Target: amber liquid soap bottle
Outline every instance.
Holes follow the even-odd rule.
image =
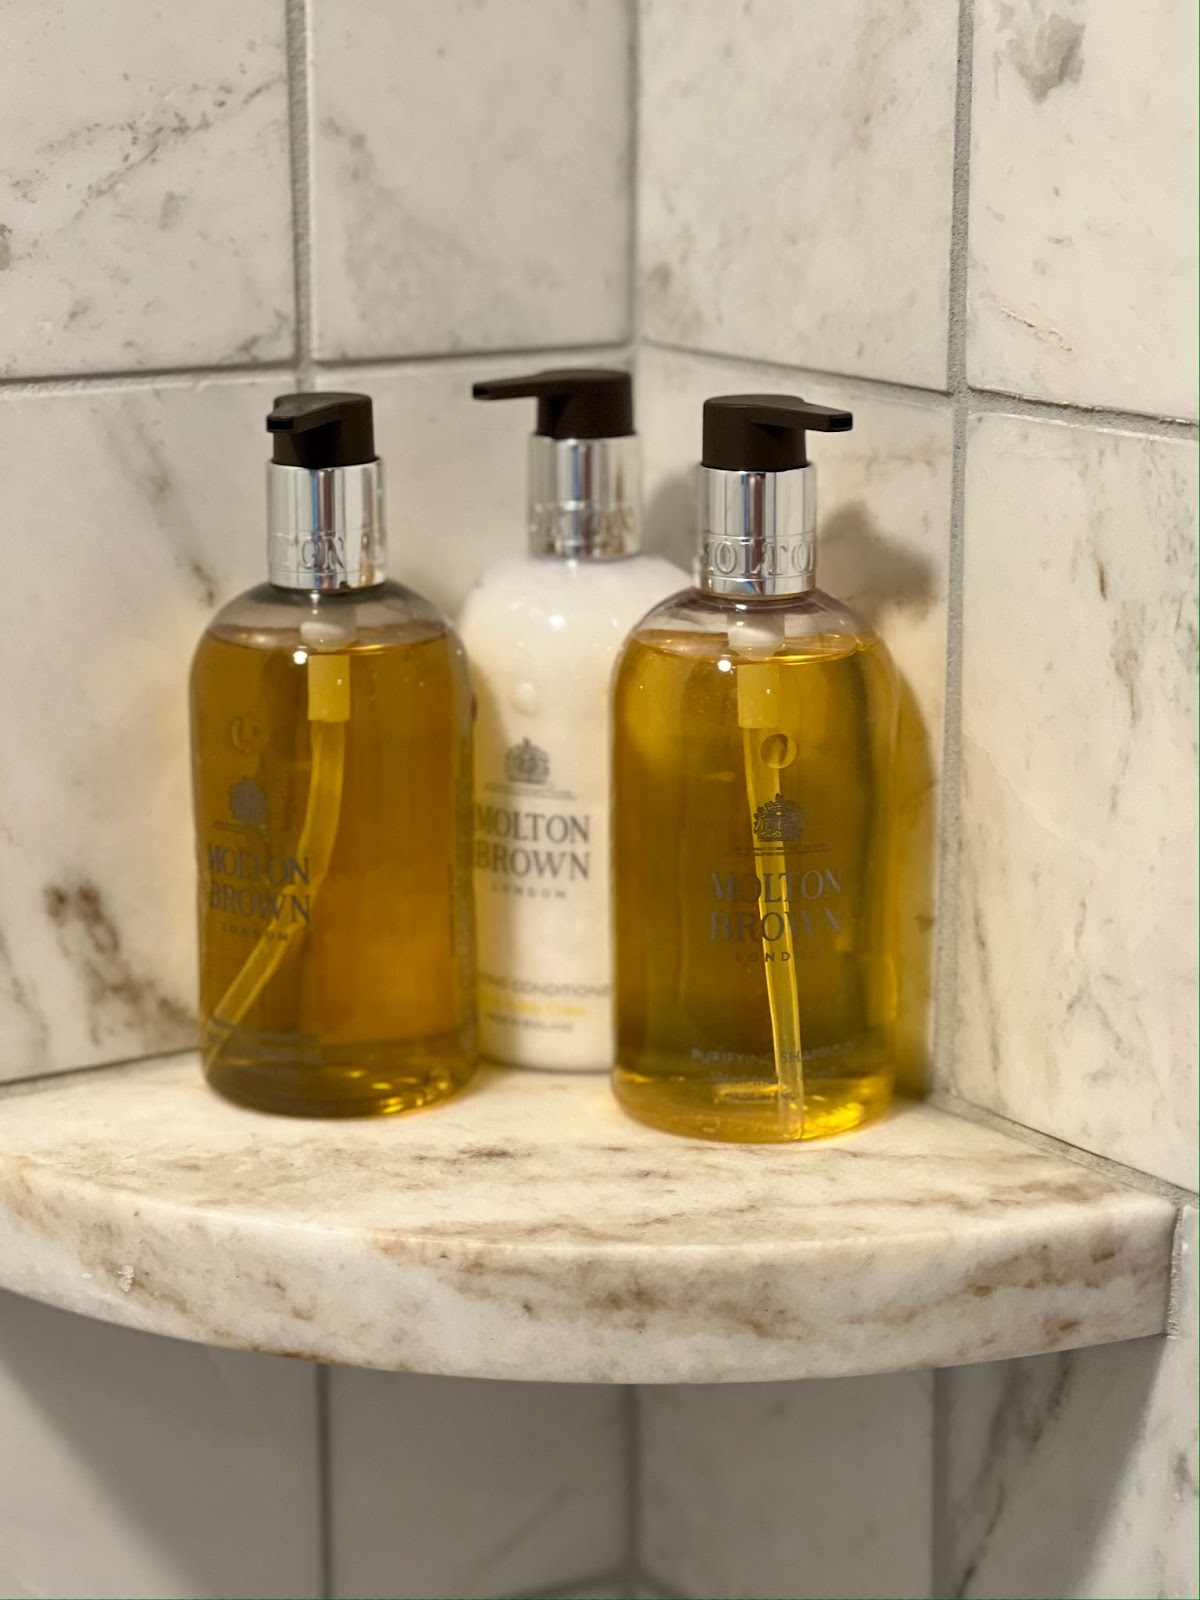
[[[240,596],[215,615],[197,647],[191,674],[191,725],[199,900],[200,1004],[204,1069],[214,1088],[241,1104],[281,1113],[336,1117],[405,1111],[441,1100],[462,1086],[474,1071],[472,936],[469,871],[470,695],[463,650],[446,620],[419,596],[386,578],[381,465],[374,452],[371,401],[362,394],[309,393],[281,397],[268,418],[275,456],[268,468],[268,582]]]
[[[805,430],[845,431],[852,417],[788,395],[714,397],[705,404],[699,491],[701,550],[697,587],[654,610],[634,629],[617,668],[614,711],[614,862],[617,1043],[614,1089],[625,1109],[642,1121],[679,1134],[743,1142],[793,1141],[837,1133],[883,1114],[892,1095],[894,1010],[891,781],[899,689],[889,653],[870,627],[815,585],[815,470],[807,461]]]

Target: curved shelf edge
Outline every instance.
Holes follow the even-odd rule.
[[[315,1123],[265,1117],[226,1105],[203,1085],[195,1058],[177,1057],[19,1085],[0,1092],[0,1286],[102,1320],[204,1343],[383,1369],[520,1380],[635,1383],[753,1381],[864,1374],[1030,1355],[1164,1332],[1175,1207],[1082,1166],[926,1105],[906,1105],[872,1129],[808,1147],[732,1147],[671,1138],[627,1121],[597,1078],[491,1072],[469,1093],[429,1113],[362,1123]]]

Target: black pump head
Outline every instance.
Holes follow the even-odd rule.
[[[292,393],[277,397],[267,420],[267,429],[273,436],[273,461],[277,464],[314,470],[359,465],[375,460],[372,402],[369,396],[357,393],[324,391]]]
[[[523,377],[475,383],[472,390],[473,398],[487,400],[534,397],[538,399],[536,434],[556,440],[617,438],[634,434],[631,375],[615,368],[581,368],[552,369]]]
[[[706,400],[703,409],[703,466],[719,470],[753,472],[779,472],[807,466],[806,431],[842,432],[852,429],[852,413],[811,404],[793,395],[723,395]]]

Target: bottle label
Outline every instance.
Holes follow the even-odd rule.
[[[611,979],[608,932],[607,774],[588,751],[580,764],[586,769],[567,775],[562,754],[528,736],[505,742],[498,729],[478,729],[474,845],[479,964],[479,1027],[483,1054],[517,1065],[599,1070],[611,1062]]]

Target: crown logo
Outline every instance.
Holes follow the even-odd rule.
[[[249,825],[262,826],[267,823],[267,801],[262,789],[248,777],[244,777],[229,788],[228,797],[230,814],[238,822]]]
[[[753,827],[756,840],[761,843],[798,843],[802,836],[805,822],[804,810],[777,792],[776,797],[757,808],[754,815]]]
[[[506,776],[510,781],[541,785],[549,781],[550,761],[546,752],[534,744],[527,736],[520,743],[509,748],[505,760]]]

